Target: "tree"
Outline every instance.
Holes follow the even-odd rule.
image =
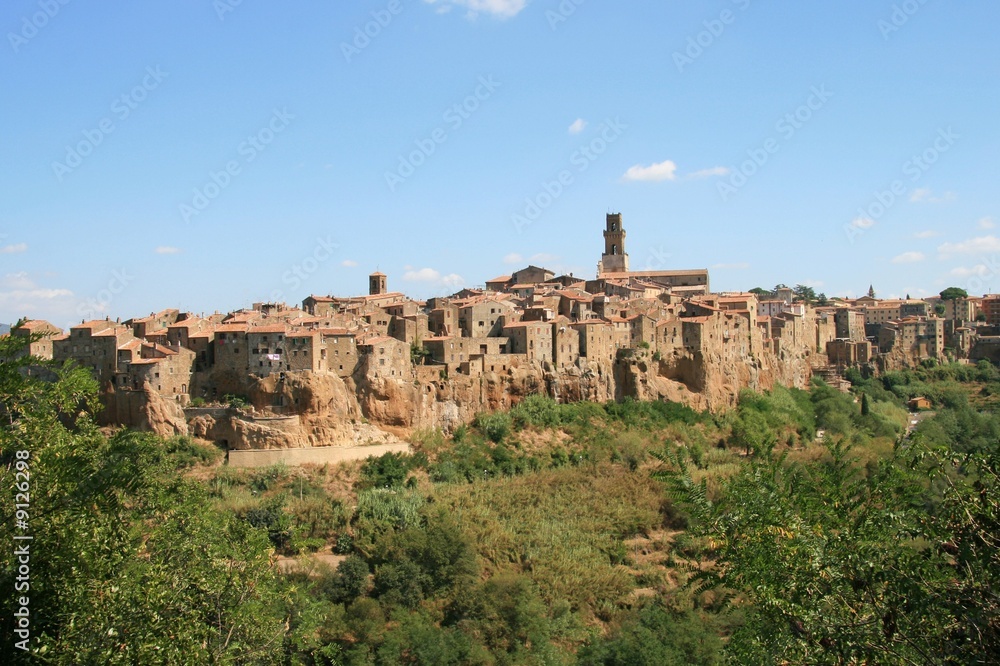
[[[143,663],[267,663],[284,635],[284,619],[275,603],[279,598],[266,532],[234,516],[212,512],[200,487],[177,474],[178,462],[161,440],[151,435],[122,430],[107,438],[98,428],[93,416],[99,407],[96,384],[87,370],[47,363],[53,379],[44,381],[21,371],[27,363],[38,364],[40,359],[17,358],[28,339],[0,338],[0,462],[5,480],[20,471],[31,498],[27,516],[16,514],[14,493],[0,493],[0,540],[13,545],[15,535],[30,533],[30,620],[31,637],[26,654],[5,639],[0,647],[0,663],[16,663],[29,658],[55,664],[97,663],[118,664]],[[0,594],[2,633],[14,637],[13,617],[19,598]],[[15,590],[13,547],[0,553],[0,587]]]
[[[732,427],[732,443],[743,448],[747,454],[767,454],[773,449],[776,440],[768,425],[766,418],[759,412],[753,409],[741,409]]]
[[[411,355],[411,362],[416,365],[423,365],[431,355],[430,351],[424,347],[422,343],[418,340],[411,343],[410,353]]]
[[[789,464],[784,457],[757,457],[729,482],[722,500],[713,504],[686,471],[667,475],[693,518],[692,533],[709,539],[714,566],[696,574],[697,585],[743,596],[746,623],[736,631],[726,648],[734,663],[889,664],[929,663],[947,639],[949,628],[937,595],[953,575],[942,552],[914,547],[914,539],[935,539],[932,532],[922,529],[922,510],[915,505],[921,487],[915,474],[893,460],[866,470],[850,458],[843,444],[829,444],[827,458],[809,466]]]
[[[811,304],[816,300],[817,296],[815,290],[811,287],[799,284],[793,288],[793,293],[796,298],[806,303]]]
[[[767,297],[771,296],[773,292],[760,287],[756,287],[749,290],[749,293],[753,293],[759,297]]]
[[[968,293],[966,290],[956,287],[949,287],[940,292],[940,298],[943,300],[953,300],[968,298]]]

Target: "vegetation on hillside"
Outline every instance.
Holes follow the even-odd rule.
[[[533,395],[507,413],[483,414],[447,437],[437,430],[415,433],[413,455],[389,454],[351,465],[241,470],[221,465],[222,452],[205,443],[95,427],[96,386],[83,370],[56,367],[58,380],[44,383],[23,371],[38,359],[15,359],[19,342],[0,340],[0,460],[7,489],[0,499],[0,539],[30,533],[30,660],[40,663],[397,664],[493,664],[988,663],[998,644],[998,450],[1000,419],[992,411],[1000,374],[994,366],[933,366],[875,377],[852,371],[853,393],[843,394],[817,381],[809,392],[779,387],[763,395],[745,391],[732,411],[714,416],[671,403],[560,404]],[[18,459],[31,473],[27,528],[19,527],[13,490]],[[0,587],[13,591],[18,571],[12,547],[0,554]],[[903,405],[916,394],[933,400],[936,412],[915,424]],[[2,595],[4,636],[12,636],[18,595]],[[2,663],[29,660],[9,639],[0,648]]]

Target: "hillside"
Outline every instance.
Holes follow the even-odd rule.
[[[854,376],[854,396],[815,382],[809,391],[779,387],[767,393],[743,392],[735,409],[716,415],[669,402],[561,403],[531,395],[511,411],[482,415],[448,435],[425,429],[414,438],[415,453],[338,466],[237,470],[223,465],[219,449],[186,437],[99,431],[79,404],[96,405],[96,388],[83,372],[69,371],[54,385],[6,372],[0,374],[5,405],[19,405],[13,427],[3,426],[3,460],[31,472],[31,646],[54,663],[521,664],[717,664],[730,657],[741,663],[843,663],[875,659],[880,663],[945,662],[996,653],[1000,613],[989,595],[1000,569],[995,543],[999,417],[978,402],[1000,392],[1000,371],[985,365],[936,367],[873,378]],[[937,411],[905,437],[910,420],[902,402],[917,393],[931,397]],[[2,497],[2,515],[14,515],[14,497]],[[12,618],[19,600],[5,598],[4,617]],[[21,656],[6,644],[4,663]],[[9,552],[1,570],[14,571]]]

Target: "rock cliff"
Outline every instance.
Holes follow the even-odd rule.
[[[390,431],[404,435],[417,429],[439,428],[447,432],[473,419],[478,412],[510,409],[528,395],[543,392],[562,402],[620,400],[628,396],[643,400],[671,400],[699,409],[722,410],[734,405],[741,389],[766,390],[778,383],[805,388],[811,376],[809,352],[782,351],[744,358],[732,358],[722,353],[684,353],[661,359],[645,350],[630,350],[611,363],[581,364],[555,371],[547,365],[525,364],[500,373],[442,376],[439,372],[417,373],[411,378],[388,378],[360,371],[345,380],[333,374],[290,372],[260,378],[227,372],[198,377],[195,390],[209,387],[218,395],[245,395],[251,406],[242,410],[223,407],[183,410],[178,402],[160,396],[147,385],[141,392],[108,393],[110,420],[164,435],[189,434],[224,444],[233,449],[261,449],[342,446],[400,441]]]

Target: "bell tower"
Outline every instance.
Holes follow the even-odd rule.
[[[621,213],[607,214],[606,223],[606,228],[603,233],[605,242],[605,249],[601,259],[600,268],[600,273],[629,272],[629,262],[628,255],[625,251],[625,243],[626,233],[622,224],[622,217]]]
[[[369,275],[369,295],[381,295],[387,293],[387,275],[377,271]]]

